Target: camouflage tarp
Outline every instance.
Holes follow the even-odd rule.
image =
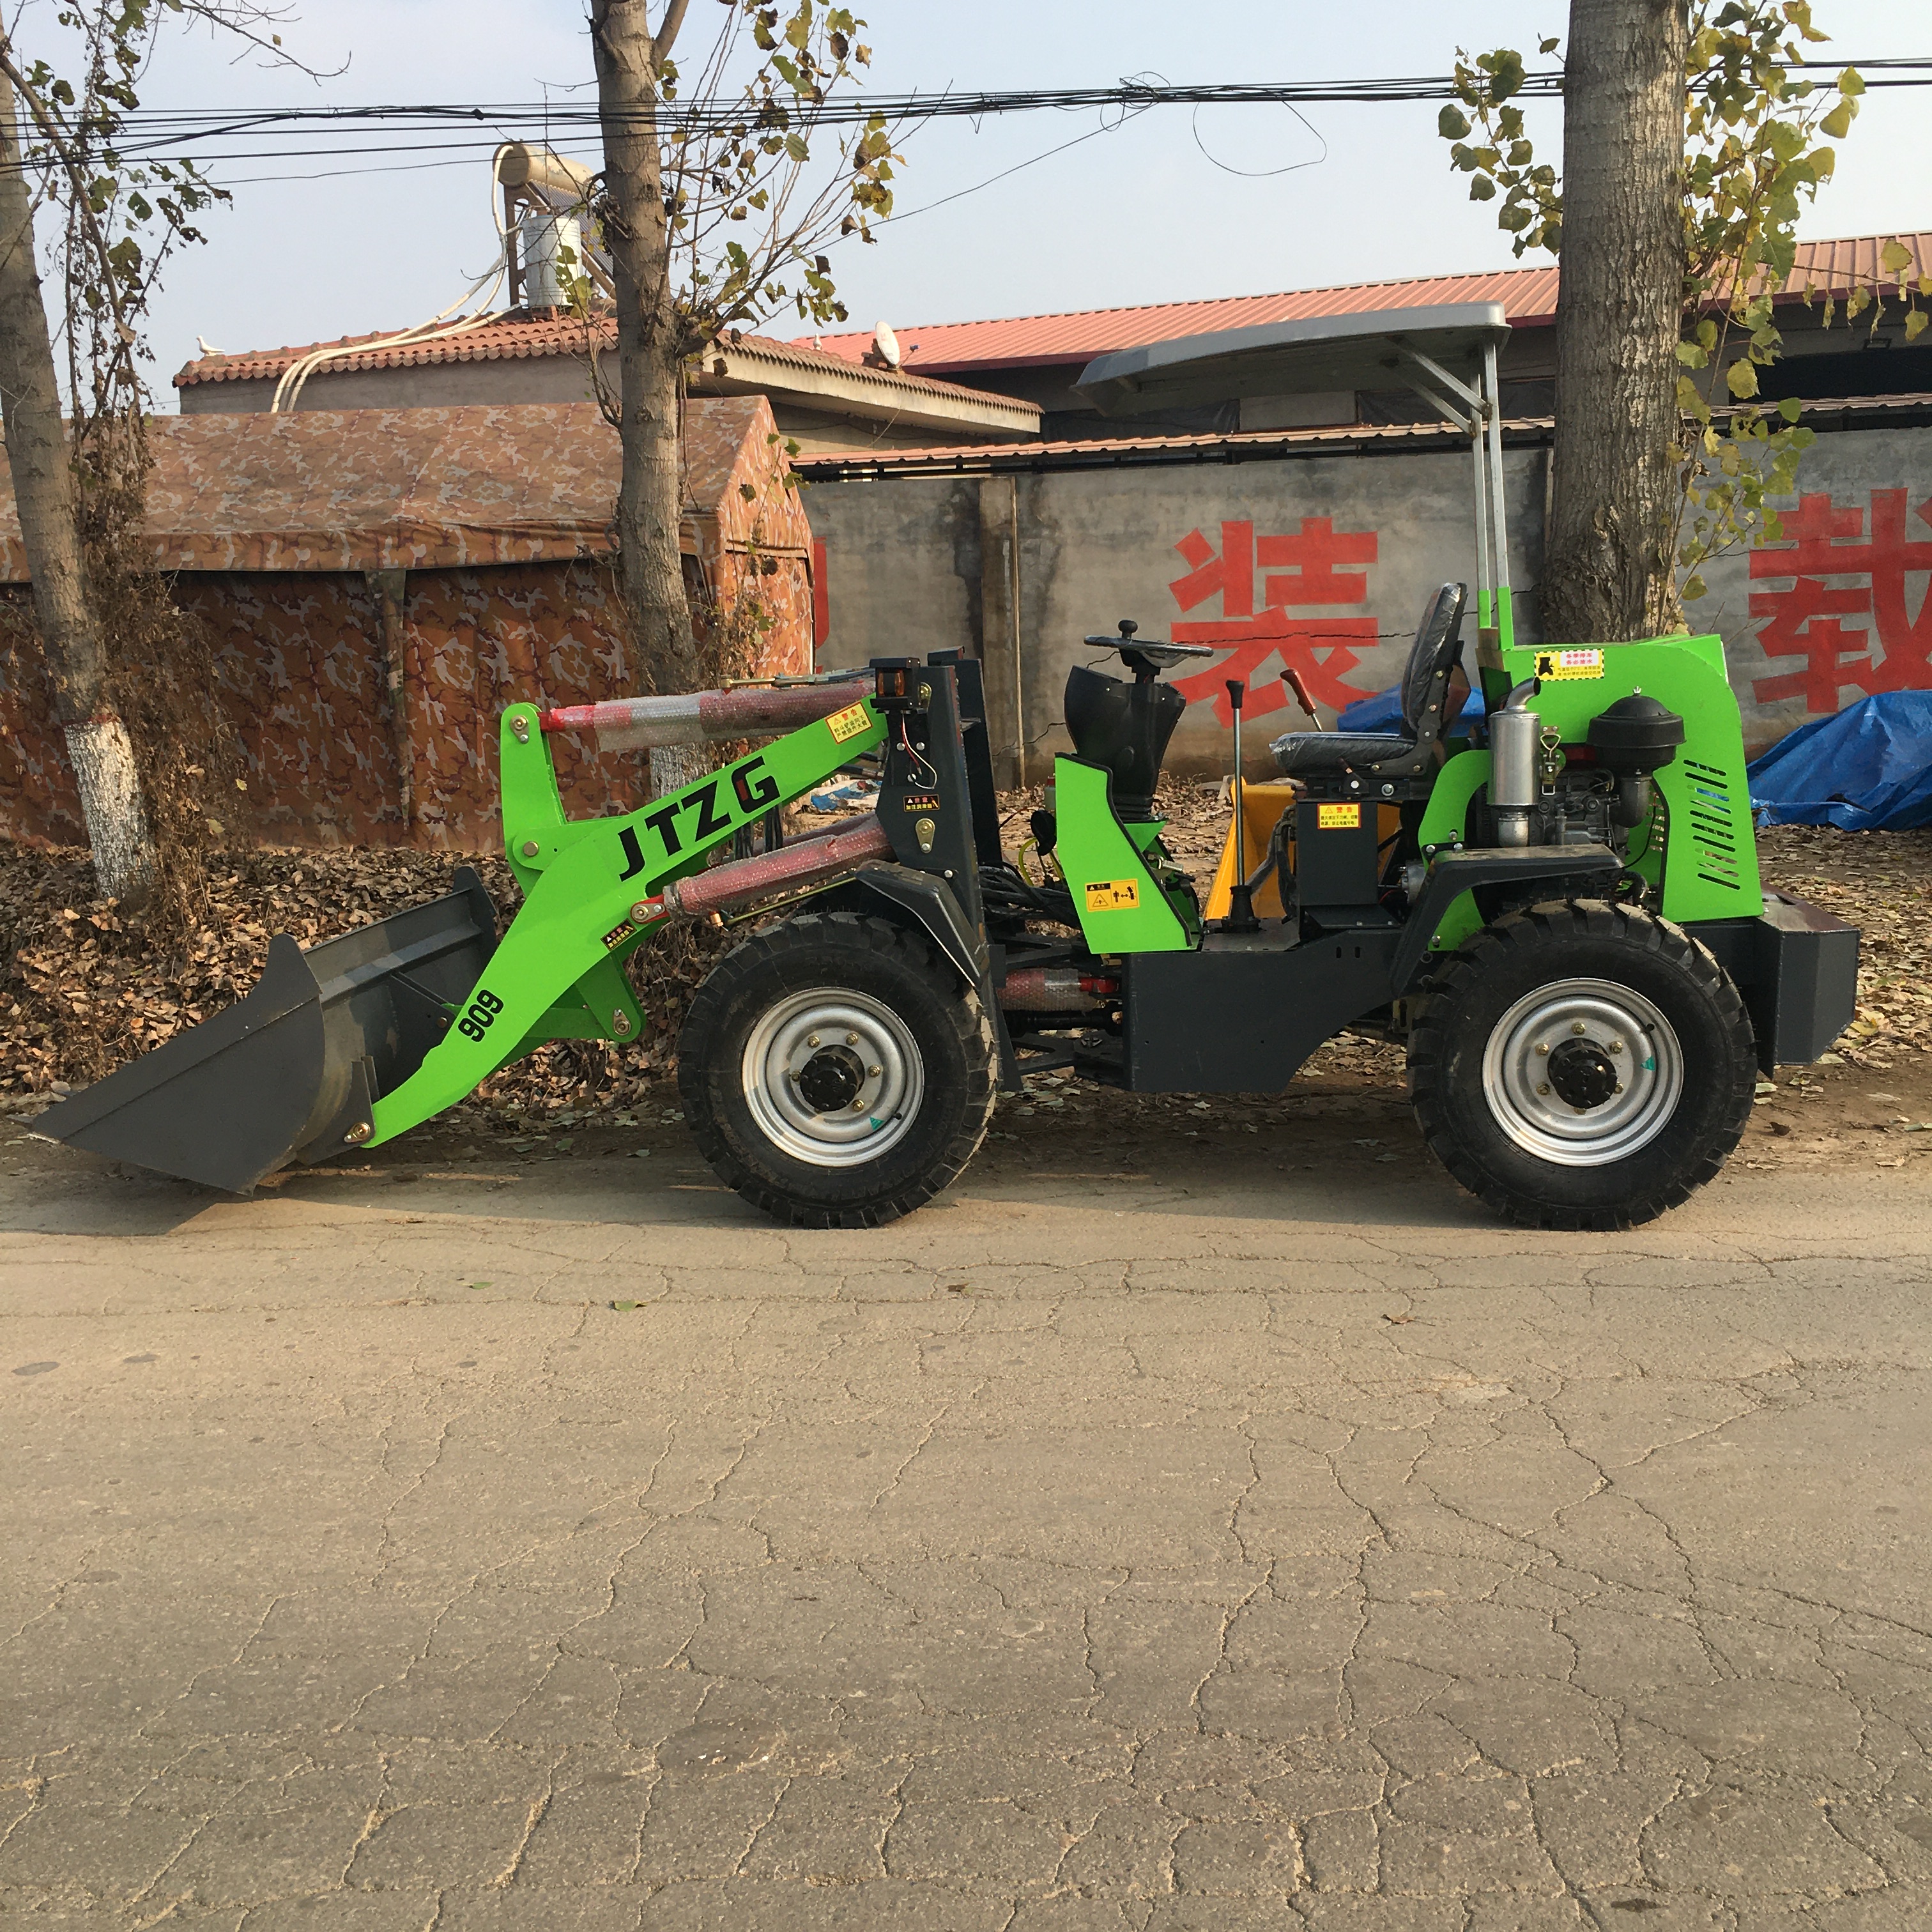
[[[148,519],[158,563],[176,576],[177,601],[212,634],[224,704],[245,746],[257,831],[274,842],[411,844],[476,852],[497,844],[494,750],[496,717],[506,703],[581,704],[635,690],[616,596],[609,522],[620,474],[617,439],[590,404],[200,416],[156,418]],[[764,400],[756,397],[693,400],[686,420],[686,578],[694,592],[733,605],[752,582],[772,625],[762,639],[761,672],[806,672],[812,664],[809,532]],[[0,474],[0,574],[16,619],[0,651],[0,834],[35,842],[82,842],[78,803],[26,616],[25,569],[10,490]],[[558,754],[566,808],[579,814],[626,808],[642,796],[636,758],[591,756],[565,740]],[[390,703],[378,572],[406,571],[400,603],[400,718]]]

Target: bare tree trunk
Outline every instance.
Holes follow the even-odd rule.
[[[1684,258],[1682,211],[1688,20],[1685,0],[1572,0],[1565,64],[1562,274],[1556,326],[1558,373],[1550,536],[1541,593],[1544,630],[1556,642],[1626,641],[1658,634],[1682,623],[1668,532],[1678,481],[1668,448],[1678,433],[1676,396]]]
[[[622,477],[616,514],[622,590],[640,670],[648,688],[664,694],[695,689],[700,678],[699,656],[682,576],[679,532],[682,507],[680,414],[683,348],[675,310],[656,114],[658,70],[681,24],[686,0],[669,0],[655,39],[649,25],[646,0],[592,0],[590,19],[602,128],[607,209],[604,238],[611,257],[620,370]],[[660,760],[652,756],[653,788],[683,782],[687,759]]]
[[[35,257],[31,194],[22,156],[16,97],[10,81],[0,73],[0,404],[38,628],[74,772],[102,895],[134,904],[146,898],[154,878],[154,854],[128,730],[106,695],[107,650],[88,602],[76,512],[76,488]]]

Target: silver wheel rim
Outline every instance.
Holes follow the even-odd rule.
[[[883,1002],[853,989],[826,987],[794,994],[770,1008],[753,1028],[741,1063],[743,1090],[753,1120],[776,1146],[795,1159],[822,1167],[848,1168],[875,1160],[900,1142],[916,1120],[923,1096],[923,1064],[916,1042],[902,1018]],[[838,1094],[836,1106],[814,1104],[825,1100],[829,1088]]]
[[[1676,1109],[1683,1089],[1683,1056],[1676,1035],[1663,1012],[1646,997],[1614,981],[1580,978],[1550,982],[1518,1000],[1497,1022],[1485,1048],[1483,1070],[1485,1095],[1494,1118],[1513,1143],[1541,1160],[1572,1168],[1600,1166],[1626,1157],[1648,1144],[1661,1132]],[[1594,1096],[1612,1076],[1618,1089],[1598,1100]]]

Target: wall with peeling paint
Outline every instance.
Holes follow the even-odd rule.
[[[1334,706],[1395,683],[1427,598],[1444,580],[1474,580],[1471,463],[1466,452],[1384,448],[1214,461],[1120,462],[1109,467],[974,476],[883,473],[865,480],[814,482],[807,498],[816,537],[824,547],[826,631],[819,661],[830,666],[912,648],[961,647],[986,660],[988,688],[1017,691],[1018,717],[1005,721],[1006,751],[1022,738],[1031,776],[1068,742],[1058,720],[1066,670],[1096,656],[1081,640],[1130,616],[1149,634],[1219,646],[1209,669],[1174,680],[1191,699],[1168,762],[1176,771],[1226,768],[1228,676],[1250,680],[1250,744],[1300,723],[1280,681],[1284,664],[1300,670],[1331,722]],[[1932,686],[1932,428],[1828,430],[1804,457],[1784,544],[1715,560],[1690,622],[1722,635],[1754,752],[1813,716],[1877,689]],[[1504,462],[1520,640],[1540,642],[1538,608],[1548,458],[1546,442],[1519,434]]]

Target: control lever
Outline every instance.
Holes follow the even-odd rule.
[[[1324,729],[1313,701],[1299,672],[1292,668],[1283,668],[1282,681],[1290,691],[1299,706],[1318,730]]]
[[[1253,910],[1246,864],[1242,731],[1242,717],[1245,688],[1242,680],[1230,679],[1226,682],[1232,712],[1234,763],[1231,792],[1234,809],[1234,878],[1231,886],[1229,910],[1222,923],[1224,932],[1249,934],[1259,932],[1261,924]]]

